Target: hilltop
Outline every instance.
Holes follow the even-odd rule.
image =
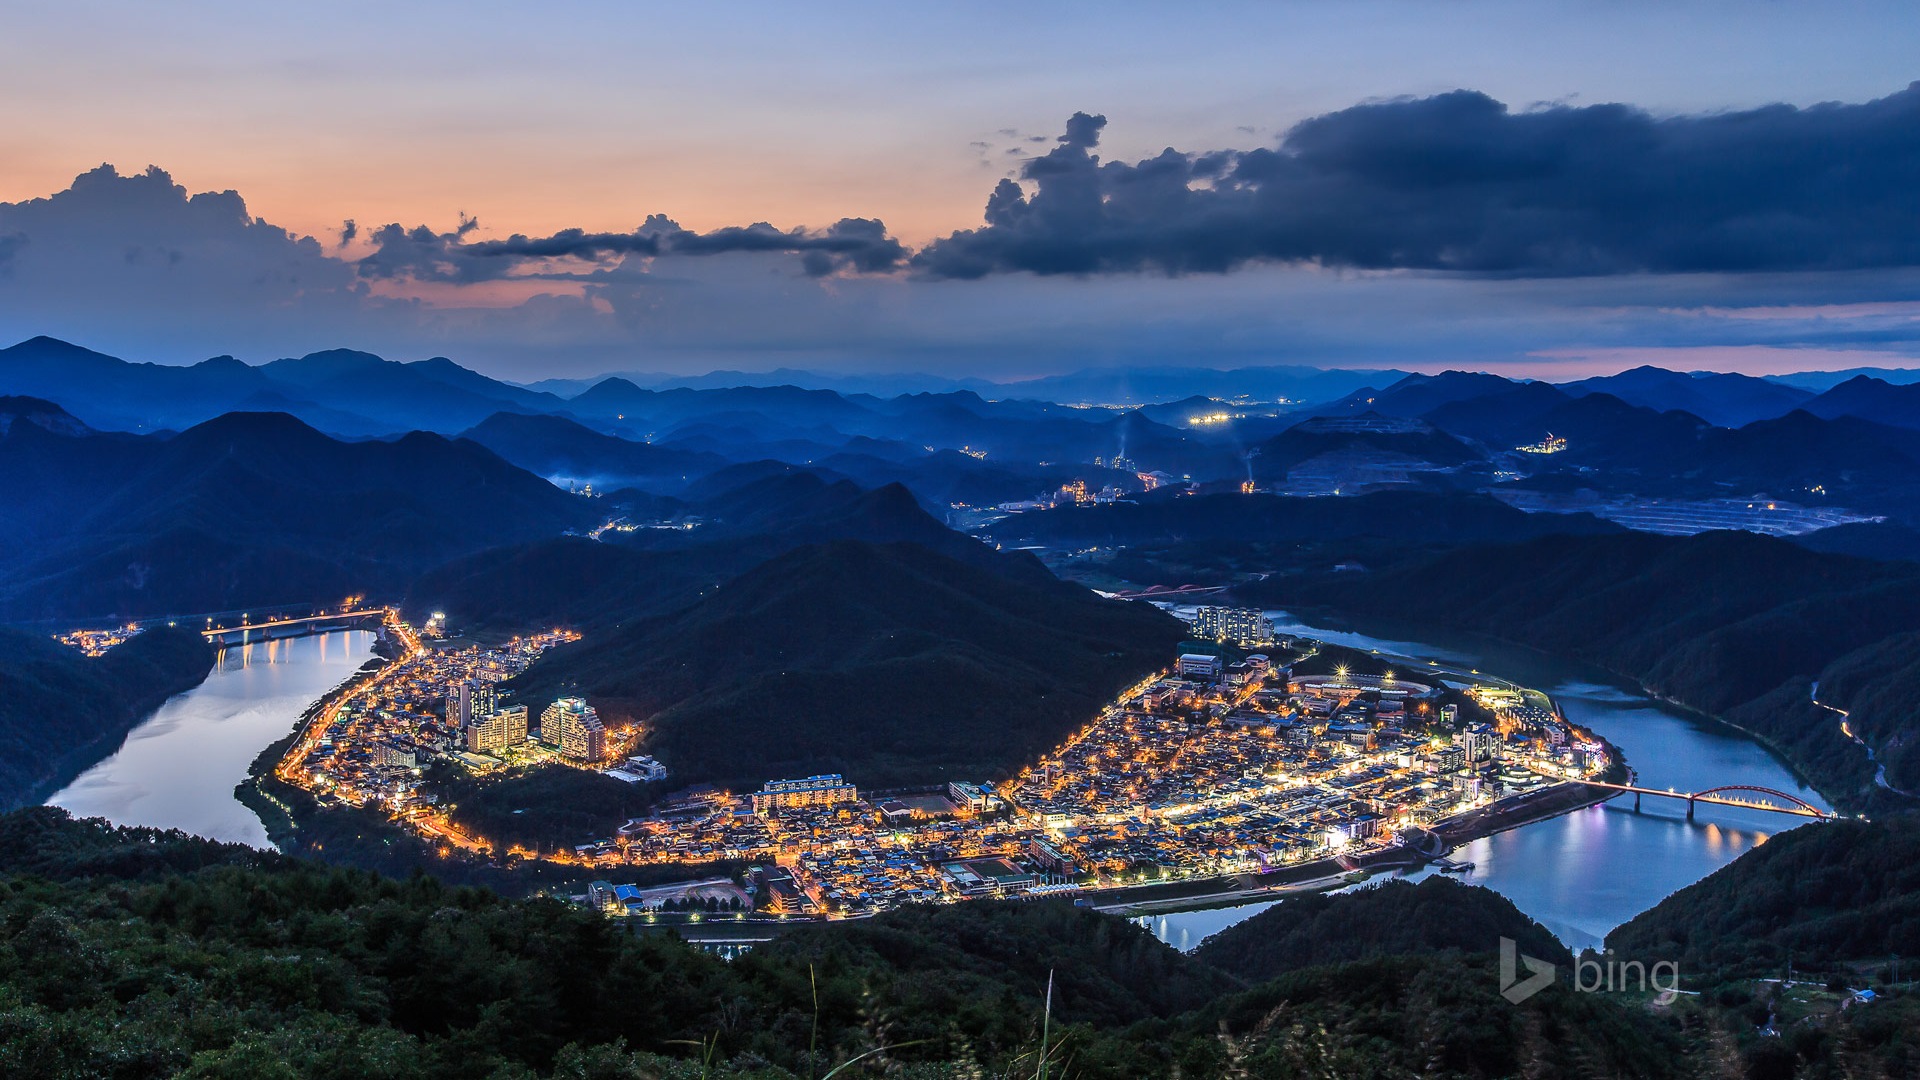
[[[1286,899],[1207,938],[1192,956],[1255,982],[1302,969],[1390,956],[1451,952],[1471,954],[1493,952],[1502,936],[1515,940],[1521,952],[1552,961],[1567,962],[1573,957],[1553,935],[1498,893],[1441,877],[1430,877],[1417,884],[1393,880],[1344,895],[1317,893]]]
[[[765,779],[838,770],[869,786],[994,777],[1045,749],[1094,713],[1115,691],[1165,663],[1184,626],[1150,606],[1106,600],[1008,556],[981,555],[1007,564],[1010,573],[955,559],[917,544],[844,540],[795,548],[732,579],[677,613],[644,619],[556,650],[519,681],[518,692],[532,700],[577,687],[606,714],[644,721],[651,730],[647,745],[683,781],[755,786]]]

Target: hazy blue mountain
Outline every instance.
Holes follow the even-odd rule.
[[[386,435],[412,430],[459,431],[499,411],[559,411],[561,399],[481,376],[443,358],[403,364],[353,350],[331,350],[254,367],[227,355],[184,366],[131,362],[41,336],[0,351],[0,393],[29,395],[54,401],[94,428],[141,432],[183,429],[232,411],[283,411],[334,434],[353,436]]]
[[[1170,366],[1117,369],[1086,369],[1061,375],[1006,381],[969,377],[956,378],[912,372],[834,373],[782,368],[761,372],[723,370],[696,375],[616,371],[586,379],[550,379],[528,384],[527,388],[571,397],[608,378],[617,378],[644,389],[711,389],[754,386],[784,385],[887,398],[910,394],[970,391],[990,400],[1028,400],[1131,405],[1171,401],[1195,395],[1271,402],[1282,398],[1297,402],[1333,400],[1371,382],[1381,385],[1398,380],[1407,373],[1393,370],[1351,370],[1282,365],[1221,369]]]
[[[483,445],[513,464],[553,480],[591,484],[604,491],[631,486],[658,493],[678,492],[695,478],[725,465],[727,460],[715,455],[627,440],[597,432],[565,417],[501,412],[495,414],[458,436]]]
[[[454,432],[476,425],[498,411],[551,412],[564,407],[561,398],[538,394],[470,372],[442,358],[403,364],[353,350],[330,350],[297,358],[272,361],[259,369],[277,383],[294,388],[299,395],[316,404],[349,411],[371,421],[365,429],[335,433],[373,435],[415,430]]]
[[[1661,412],[1681,410],[1721,427],[1738,427],[1757,420],[1781,416],[1811,399],[1815,393],[1804,388],[1767,381],[1753,376],[1705,372],[1679,373],[1647,365],[1613,375],[1560,384],[1560,388],[1575,397],[1595,393],[1607,393],[1631,404],[1648,407]]]
[[[1296,402],[1331,401],[1368,385],[1384,385],[1400,380],[1406,373],[1400,371],[1325,369],[1302,366],[1255,366],[1225,370],[1170,366],[1126,369],[1087,369],[1073,373],[1000,384],[980,392],[992,398],[1023,398],[1062,402],[1137,405],[1177,400],[1196,395],[1226,399],[1239,397],[1268,402],[1284,398]]]
[[[57,404],[37,398],[21,396],[0,396],[0,436],[5,436],[15,424],[28,424],[58,435],[78,436],[91,434],[92,430]]]
[[[0,525],[7,543],[0,553],[0,613],[16,619],[226,610],[235,603],[299,602],[397,588],[407,577],[458,554],[558,533],[593,521],[595,508],[473,443],[417,432],[392,441],[339,442],[284,414],[234,413],[171,436],[62,435],[34,425],[15,424],[0,444]]]
[[[1806,403],[1805,409],[1812,414],[1823,417],[1852,416],[1879,423],[1908,428],[1920,428],[1920,384],[1895,385],[1867,375],[1859,375],[1827,390]]]
[[[1762,376],[1766,381],[1803,388],[1819,393],[1861,375],[1871,376],[1893,385],[1904,385],[1920,382],[1920,368],[1893,368],[1864,367],[1829,371],[1809,371],[1778,375]]]
[[[1447,371],[1437,375],[1410,374],[1380,390],[1370,386],[1359,389],[1339,400],[1315,409],[1316,415],[1341,416],[1369,413],[1401,417],[1418,417],[1449,403],[1481,397],[1513,388],[1517,383],[1497,375],[1457,371]]]
[[[93,428],[145,432],[182,428],[238,407],[252,395],[274,390],[274,385],[260,370],[225,356],[186,366],[132,363],[43,335],[0,350],[0,393],[31,396],[54,401]]]

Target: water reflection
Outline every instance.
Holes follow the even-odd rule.
[[[1777,832],[1806,824],[1805,819],[1733,807],[1700,805],[1689,823],[1685,801],[1646,797],[1638,814],[1629,795],[1599,806],[1473,841],[1452,855],[1475,866],[1457,878],[1497,890],[1573,947],[1597,946],[1609,931],[1679,889],[1699,880]],[[1590,728],[1619,747],[1645,787],[1695,791],[1726,784],[1748,784],[1786,791],[1824,809],[1829,805],[1760,745],[1728,729],[1699,720],[1627,688],[1596,681],[1591,673],[1534,654],[1478,644],[1446,646],[1310,627],[1284,612],[1273,612],[1277,631],[1400,656],[1461,662],[1550,691],[1572,721]],[[1138,920],[1174,946],[1190,950],[1206,936],[1272,905],[1267,901],[1229,908],[1151,916]],[[1436,871],[1415,872],[1415,880]]]
[[[120,750],[47,800],[81,817],[105,817],[119,824],[176,828],[211,838],[268,847],[267,835],[257,817],[231,795],[260,751],[289,732],[304,709],[352,674],[370,656],[375,635],[364,631],[338,631],[225,649],[203,684],[166,702],[151,718],[131,732]]]

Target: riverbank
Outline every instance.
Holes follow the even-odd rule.
[[[1121,889],[1090,891],[1088,895],[1102,898],[1088,906],[1110,913],[1132,916],[1198,911],[1346,887],[1382,871],[1414,868],[1434,861],[1407,848],[1392,848],[1343,862],[1331,856],[1264,874],[1197,879],[1163,885],[1128,886]],[[1564,782],[1489,805],[1443,821],[1430,830],[1441,837],[1449,849],[1512,829],[1557,817],[1609,801],[1618,793],[1573,782]]]
[[[59,794],[96,766],[120,751],[130,734],[176,696],[202,684],[215,667],[219,654],[196,633],[182,628],[162,627],[135,636],[95,658],[55,641],[0,628],[0,686],[7,688],[0,698],[0,811],[40,804]]]
[[[297,854],[300,843],[295,807],[287,801],[291,786],[278,781],[275,771],[290,749],[305,737],[310,726],[333,705],[355,691],[391,661],[380,654],[385,636],[376,636],[374,656],[361,665],[354,673],[316,700],[302,712],[293,728],[287,735],[264,748],[249,766],[247,779],[234,788],[234,797],[259,817],[273,846],[285,853]]]
[[[1815,790],[1823,800],[1844,813],[1863,813],[1887,808],[1874,803],[1874,793],[1889,791],[1873,784],[1874,766],[1865,746],[1848,743],[1837,731],[1815,726],[1815,739],[1829,737],[1847,751],[1858,751],[1858,760],[1841,769],[1830,763],[1831,754],[1815,759],[1813,747],[1800,754],[1786,735],[1807,733],[1773,731],[1754,724],[1764,716],[1753,711],[1770,700],[1771,694],[1762,695],[1736,709],[1751,715],[1738,720],[1703,708],[1649,685],[1636,675],[1597,660],[1561,654],[1481,630],[1463,630],[1457,627],[1438,628],[1365,613],[1360,614],[1319,604],[1297,604],[1268,611],[1298,619],[1329,623],[1336,633],[1457,643],[1442,646],[1444,651],[1508,652],[1549,665],[1584,670],[1594,680],[1617,686],[1660,703],[1700,725],[1733,733],[1762,747],[1801,784]],[[1905,808],[1912,808],[1912,800],[1904,800]]]

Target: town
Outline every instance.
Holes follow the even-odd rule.
[[[568,850],[509,852],[600,874],[582,899],[615,914],[648,916],[665,909],[753,911],[775,917],[854,917],[912,902],[1064,894],[1277,871],[1329,859],[1351,867],[1456,817],[1573,778],[1596,776],[1611,764],[1605,744],[1564,720],[1539,692],[1443,670],[1317,671],[1318,642],[1280,639],[1259,611],[1205,606],[1188,614],[1196,639],[1172,666],[1127,689],[1057,748],[997,785],[957,781],[912,790],[866,791],[839,774],[769,780],[759,790],[739,794],[702,786],[677,790],[606,838]],[[637,752],[645,738],[636,724],[609,728],[590,704],[574,696],[534,705],[504,700],[498,685],[523,671],[546,649],[578,636],[558,629],[495,646],[435,647],[436,620],[418,634],[390,613],[386,626],[401,655],[317,710],[278,773],[321,798],[382,811],[448,851],[499,855],[496,845],[461,831],[420,784],[424,767],[441,758],[481,776],[553,761],[631,782],[663,784],[669,767]],[[742,872],[647,887],[613,884],[622,867],[747,867]]]

